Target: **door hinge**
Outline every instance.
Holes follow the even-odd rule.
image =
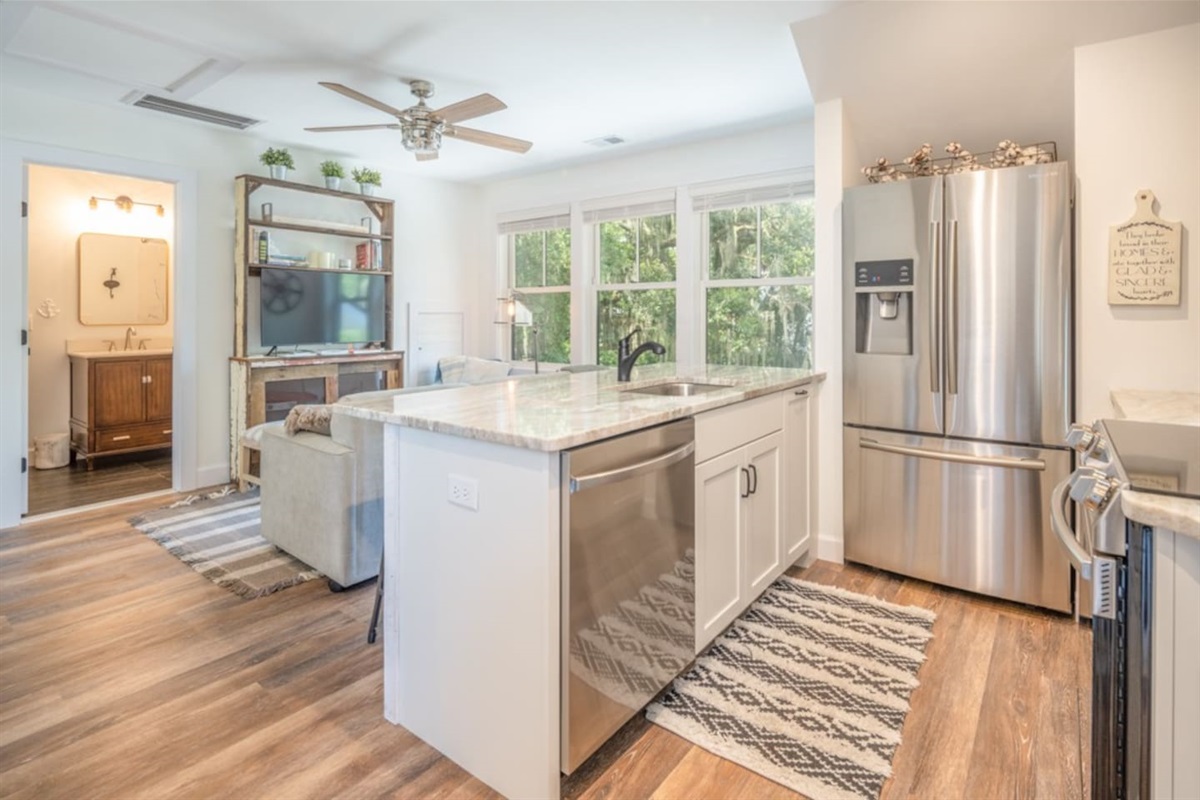
[[[24,474],[27,472],[27,458],[22,456],[21,461],[21,473]]]
[[[28,215],[28,205],[27,201],[21,201],[21,217],[25,219]]]

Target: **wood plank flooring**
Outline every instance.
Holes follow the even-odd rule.
[[[0,797],[33,798],[494,798],[499,796],[411,734],[382,720],[382,648],[364,641],[374,590],[365,588],[332,595],[322,582],[310,582],[264,598],[243,601],[202,578],[124,522],[133,513],[167,504],[159,498],[0,531]],[[1086,798],[1090,631],[1068,619],[858,567],[818,562],[795,576],[933,610],[939,615],[884,798],[967,798],[1022,797]],[[704,751],[638,717],[565,784],[566,796],[590,800],[648,798],[796,798],[789,790]]]
[[[171,449],[96,458],[93,470],[88,471],[82,461],[51,470],[30,469],[28,473],[28,515],[36,515],[172,489],[172,472]]]

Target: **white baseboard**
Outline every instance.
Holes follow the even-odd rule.
[[[840,564],[844,563],[844,542],[841,536],[836,537],[823,535],[818,537],[817,550],[817,557],[822,560]]]

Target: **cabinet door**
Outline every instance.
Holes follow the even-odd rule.
[[[785,519],[783,539],[785,567],[793,564],[809,550],[812,529],[813,493],[810,483],[812,454],[811,441],[811,416],[812,411],[811,390],[803,388],[794,391],[787,403],[785,419],[785,480],[784,499]]]
[[[121,425],[142,422],[144,418],[144,407],[143,360],[127,361],[123,360],[99,361],[94,364],[92,373],[93,385],[91,389],[95,416],[94,427]]]
[[[742,526],[745,551],[745,578],[747,603],[760,595],[781,571],[782,535],[781,491],[780,482],[783,437],[781,433],[774,433],[748,445],[745,452],[747,466],[750,473],[750,495],[745,502],[749,509]]]
[[[747,487],[748,476],[743,466],[744,451],[739,449],[700,464],[696,469],[695,517],[696,563],[695,589],[696,593],[696,648],[698,652],[742,610],[745,596],[742,575],[741,527],[744,504],[742,496]]]
[[[172,358],[155,358],[145,361],[145,373],[148,379],[145,388],[145,417],[147,421],[170,420],[172,416]]]

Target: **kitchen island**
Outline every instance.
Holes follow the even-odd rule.
[[[498,791],[512,798],[558,797],[562,763],[560,682],[564,673],[562,594],[564,451],[689,417],[695,421],[696,649],[701,648],[784,569],[808,554],[813,507],[810,488],[815,407],[810,394],[825,375],[806,370],[713,366],[689,369],[662,365],[636,368],[633,381],[618,385],[614,371],[536,376],[385,399],[342,411],[385,423],[384,709],[387,720],[405,727]],[[751,457],[770,452],[762,472],[768,506],[736,508],[752,492],[741,480]],[[712,387],[692,396],[647,395],[641,391],[676,381]]]

